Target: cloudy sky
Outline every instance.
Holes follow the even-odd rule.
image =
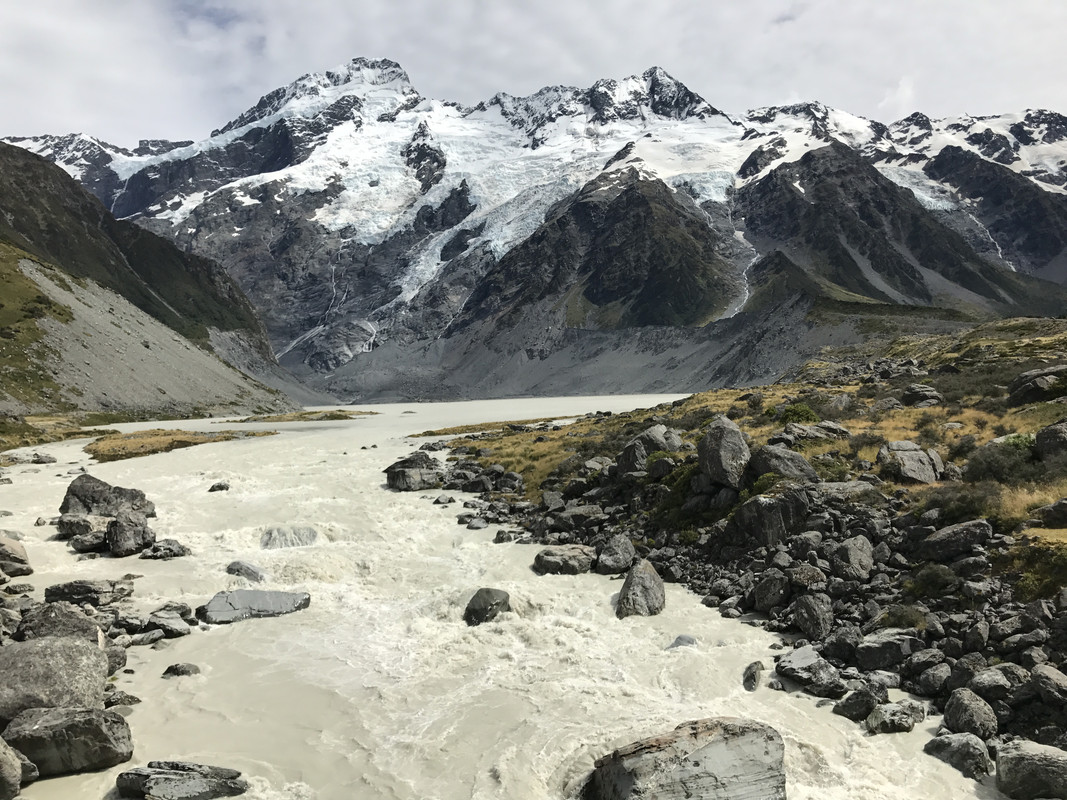
[[[41,0],[4,0],[0,27],[0,136],[82,131],[124,146],[143,138],[200,139],[256,102],[261,95],[306,73],[328,69],[356,56],[385,57],[401,62],[422,95],[471,104],[501,91],[521,96],[551,83],[587,86],[600,77],[624,77],[658,64],[718,107],[728,111],[814,99],[889,123],[917,109],[934,116],[996,113],[1040,106],[1067,113],[1067,64],[1061,39],[1067,28],[1067,3],[1060,0],[43,0]]]

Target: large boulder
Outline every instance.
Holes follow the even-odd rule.
[[[590,546],[578,544],[566,544],[546,547],[535,555],[533,569],[540,574],[579,574],[589,572],[596,557],[596,549]]]
[[[945,527],[929,535],[918,544],[915,554],[918,559],[941,562],[952,560],[965,555],[970,555],[975,545],[986,545],[993,533],[991,524],[982,518]]]
[[[984,741],[995,735],[998,729],[997,717],[991,706],[974,692],[966,688],[958,688],[952,692],[944,710],[944,724],[951,731],[957,733],[972,733]]]
[[[133,580],[78,580],[50,586],[45,589],[45,601],[50,603],[64,601],[78,605],[87,604],[98,607],[110,605],[131,596],[134,589]]]
[[[102,647],[106,644],[104,632],[96,621],[88,616],[78,607],[66,602],[43,603],[30,609],[23,615],[14,638],[21,641],[47,637],[64,637],[69,636],[83,639],[98,647]]]
[[[794,623],[804,634],[809,639],[817,641],[824,639],[832,630],[834,619],[832,609],[832,601],[825,593],[804,594],[794,603]]]
[[[761,547],[773,547],[802,530],[808,516],[810,507],[807,495],[799,486],[788,486],[771,494],[752,497],[737,507],[728,521],[722,537],[729,544],[750,549]]]
[[[11,800],[19,794],[22,776],[22,763],[17,753],[0,738],[0,800]]]
[[[701,798],[705,800],[785,800],[784,744],[778,731],[762,723],[734,718],[714,718],[684,723],[670,733],[636,742],[597,760],[584,792],[584,800],[636,800],[640,798],[656,798],[660,800],[680,800],[684,798]]]
[[[905,388],[902,394],[901,401],[905,406],[928,407],[944,403],[944,396],[931,386],[923,384],[916,383],[910,385]]]
[[[490,588],[479,588],[471,598],[464,611],[464,621],[470,626],[475,626],[492,620],[499,614],[510,610],[510,597],[506,591]]]
[[[232,591],[217,593],[208,603],[196,609],[196,617],[210,624],[227,624],[252,618],[274,617],[295,612],[307,608],[310,604],[310,595],[305,592],[295,592],[240,589]]]
[[[598,555],[595,570],[598,574],[620,574],[626,572],[633,563],[636,556],[636,550],[631,540],[625,534],[616,534],[606,542]]]
[[[1015,406],[1038,402],[1054,398],[1067,392],[1067,365],[1049,366],[1023,372],[1008,384],[1009,397],[1007,402],[1011,406]]]
[[[29,564],[28,556],[24,547],[20,542],[8,536],[0,534],[0,571],[11,577],[19,577],[32,574],[33,570]]]
[[[310,526],[295,526],[279,525],[266,528],[260,538],[260,546],[264,549],[277,549],[308,546],[316,544],[319,538],[317,530]]]
[[[949,764],[959,770],[966,777],[980,779],[992,771],[992,764],[985,743],[973,733],[957,733],[938,736],[928,741],[924,747],[924,752]]]
[[[394,463],[385,469],[388,488],[400,491],[420,491],[425,489],[441,487],[444,479],[444,472],[439,462],[427,453],[423,451],[418,451],[408,457]]]
[[[665,606],[665,591],[662,579],[649,561],[641,559],[629,569],[619,594],[616,609],[616,616],[621,619],[633,615],[652,616],[660,613]]]
[[[23,711],[8,724],[2,735],[5,741],[28,758],[37,768],[41,778],[104,769],[126,761],[132,757],[133,747],[130,729],[123,716],[111,710],[66,707],[62,708],[34,708]]]
[[[875,734],[898,733],[911,731],[916,723],[915,717],[907,707],[897,703],[888,703],[878,705],[873,709],[865,720],[865,726],[870,733]]]
[[[616,465],[620,474],[647,470],[647,457],[656,452],[674,452],[680,450],[682,446],[682,441],[676,432],[661,424],[657,424],[649,428],[630,441],[616,458]]]
[[[893,441],[882,447],[877,456],[877,462],[895,479],[901,482],[926,484],[936,482],[941,476],[943,464],[933,451],[926,452],[916,443],[908,441]]]
[[[801,453],[789,449],[781,445],[765,445],[757,448],[752,452],[748,465],[747,471],[749,480],[754,481],[762,475],[769,473],[774,473],[788,479],[803,483],[817,482],[819,478],[813,467]]]
[[[79,638],[67,637],[45,637],[0,647],[0,725],[5,724],[25,709],[73,706],[80,707],[103,708],[104,682],[110,672],[106,655],[98,646]]]
[[[1045,460],[1059,456],[1067,452],[1067,420],[1061,420],[1056,423],[1039,430],[1035,437],[1034,449],[1040,459]]]
[[[819,655],[810,644],[795,649],[780,658],[777,663],[776,670],[779,675],[794,681],[799,684],[809,693],[817,696],[838,699],[847,694],[848,688],[835,667]]]
[[[753,590],[753,600],[755,609],[760,612],[768,612],[774,607],[784,605],[790,595],[791,590],[789,578],[780,570],[776,568],[771,568],[763,572]]]
[[[911,655],[922,650],[927,646],[910,631],[897,629],[885,629],[865,636],[856,649],[855,657],[859,668],[866,671],[887,669],[901,664]]]
[[[996,764],[997,768],[996,785],[1001,792],[1014,800],[1036,800],[1040,798],[1067,800],[1067,751],[1054,747],[1039,744],[1023,739],[1018,739],[1000,745],[997,749]]]
[[[125,557],[139,553],[147,547],[155,543],[155,534],[147,524],[146,516],[138,512],[120,511],[113,520],[109,522],[106,531],[106,539],[108,551],[115,557]]]
[[[873,551],[873,546],[866,536],[858,535],[845,540],[834,550],[831,561],[832,570],[835,575],[846,581],[857,581],[866,582],[874,566]]]
[[[1049,664],[1039,664],[1031,672],[1031,681],[1042,701],[1052,708],[1067,710],[1067,675]]]
[[[249,786],[238,770],[189,762],[173,761],[150,761],[147,766],[120,773],[116,780],[116,786],[121,797],[130,798],[149,798],[153,800],[208,800],[215,798],[239,796],[247,791]]]
[[[698,445],[698,451],[700,470],[715,484],[738,490],[741,486],[743,476],[750,457],[750,452],[743,433],[733,421],[724,416],[718,416],[706,426],[704,435]]]
[[[147,500],[143,492],[139,490],[113,486],[88,474],[83,474],[76,477],[68,487],[60,508],[60,514],[96,515],[114,517],[122,511],[139,513],[147,517],[155,516],[154,504]]]

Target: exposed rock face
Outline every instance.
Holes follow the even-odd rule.
[[[510,610],[510,598],[508,593],[502,590],[490,588],[480,588],[472,597],[464,611],[464,621],[470,626],[475,626],[492,620],[499,614]]]
[[[737,490],[741,487],[743,474],[750,458],[750,452],[743,434],[738,426],[731,420],[724,416],[719,416],[706,426],[704,435],[698,445],[701,470],[713,483]]]
[[[6,723],[24,710],[57,707],[80,707],[103,708],[103,686],[109,671],[107,656],[98,646],[75,637],[46,637],[0,647],[0,674],[5,677],[0,683],[0,724]]]
[[[583,794],[584,800],[629,800],[644,797],[654,797],[663,799],[700,797],[709,800],[785,800],[784,747],[781,737],[774,729],[761,723],[733,718],[715,718],[682,724],[669,734],[634,743],[598,760]]]
[[[631,615],[652,616],[661,612],[665,606],[665,593],[662,579],[649,561],[641,559],[631,567],[627,574],[620,592],[616,608],[616,616],[621,619]]]
[[[253,618],[272,617],[290,613],[307,608],[310,604],[310,594],[304,593],[240,589],[229,592],[219,592],[205,605],[197,608],[196,613],[198,618],[211,624],[227,624]]]
[[[129,726],[121,715],[113,711],[90,708],[66,708],[33,708],[22,712],[10,722],[3,732],[3,739],[23,754],[37,767],[41,778],[107,768],[128,760],[132,757],[133,747]]]
[[[1043,798],[1067,800],[1067,751],[1019,739],[998,746],[996,762],[997,770],[996,784],[998,789],[1013,800],[1037,800]]]

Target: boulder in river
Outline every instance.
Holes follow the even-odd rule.
[[[25,548],[20,542],[8,536],[0,534],[0,570],[10,577],[20,577],[32,574],[33,570],[30,566]]]
[[[267,579],[267,574],[260,568],[246,561],[238,560],[230,563],[226,568],[227,573],[233,575],[238,576],[255,583],[262,582]]]
[[[722,717],[684,723],[671,732],[627,745],[598,760],[584,790],[583,800],[626,800],[655,797],[659,800],[675,800],[697,797],[707,800],[785,800],[784,744],[779,733],[764,723],[736,718]]]
[[[195,609],[198,618],[211,624],[227,624],[252,618],[275,617],[307,608],[310,604],[310,595],[305,592],[295,592],[240,589],[232,591],[217,593],[208,603]]]
[[[1067,800],[1067,752],[1058,748],[1039,744],[1023,739],[1017,739],[998,746],[996,760],[997,772],[996,781],[997,789],[1014,800],[1036,800],[1040,798]]]
[[[636,555],[635,547],[628,537],[621,533],[615,535],[605,543],[597,559],[595,569],[598,574],[620,574],[626,572],[631,566]]]
[[[470,626],[475,626],[494,619],[498,614],[510,610],[509,596],[506,591],[490,588],[479,588],[471,598],[464,611],[464,621]]]
[[[103,708],[103,689],[109,668],[106,654],[96,645],[76,637],[46,637],[0,647],[0,675],[4,676],[0,684],[0,725],[4,724],[26,709],[63,706]]]
[[[973,733],[956,733],[938,736],[928,741],[924,747],[924,752],[941,760],[956,768],[966,777],[980,779],[992,771],[992,764],[985,743]]]
[[[134,589],[133,580],[77,580],[50,586],[45,589],[45,602],[66,601],[77,605],[86,604],[98,607],[110,605],[131,596]]]
[[[847,694],[848,688],[835,667],[819,655],[810,644],[795,649],[780,658],[777,663],[776,670],[779,675],[794,681],[799,684],[809,693],[817,696],[837,699]]]
[[[37,768],[41,778],[104,769],[126,761],[132,757],[133,747],[130,729],[123,716],[113,711],[95,708],[34,708],[23,711],[10,722],[2,734],[5,741],[28,758]]]
[[[988,703],[968,688],[960,688],[952,691],[944,710],[944,724],[950,731],[957,733],[972,733],[985,741],[997,734],[998,724],[996,714]]]
[[[217,798],[238,796],[245,793],[249,787],[239,771],[227,768],[180,761],[150,761],[146,767],[140,767],[120,773],[116,780],[116,785],[121,797],[132,798],[152,798],[156,800],[205,800]]]
[[[544,548],[535,555],[533,569],[540,574],[579,574],[589,572],[596,557],[595,548],[586,545],[576,544],[563,544]]]
[[[641,559],[628,571],[618,598],[616,609],[616,616],[621,619],[631,615],[652,616],[660,613],[665,606],[665,594],[663,581],[649,560]]]
[[[96,515],[114,517],[122,511],[140,513],[147,517],[155,516],[154,504],[147,500],[143,492],[139,490],[113,486],[88,474],[83,474],[76,477],[68,487],[60,508],[60,514]]]
[[[106,539],[109,552],[116,557],[124,557],[136,554],[155,543],[155,534],[147,524],[145,516],[139,513],[122,511],[112,520],[108,524],[106,531]]]
[[[427,453],[423,451],[418,451],[410,456],[392,464],[385,470],[388,488],[400,491],[419,491],[427,489],[440,487],[444,478],[444,473],[439,462]]]

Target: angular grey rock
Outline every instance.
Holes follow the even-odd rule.
[[[990,704],[1000,700],[1014,706],[1021,701],[1032,699],[1036,693],[1030,672],[1020,665],[1008,662],[984,669],[976,673],[966,685]]]
[[[772,495],[756,495],[737,507],[727,524],[724,534],[731,544],[754,549],[762,546],[773,547],[802,530],[808,515],[810,506],[806,493],[798,487],[793,486]]]
[[[943,464],[939,470],[940,457],[935,461],[915,443],[908,441],[893,441],[882,447],[877,456],[877,463],[890,472],[893,477],[902,482],[926,484],[935,482],[940,478]]]
[[[924,752],[949,764],[957,769],[966,777],[978,780],[992,772],[993,765],[984,742],[973,733],[957,733],[938,736],[928,741],[924,747]]]
[[[805,635],[810,640],[819,641],[828,636],[831,632],[834,620],[832,610],[832,600],[826,595],[821,593],[801,595],[797,600],[794,606],[794,621],[796,625]]]
[[[427,489],[440,487],[444,479],[444,472],[439,462],[424,451],[419,451],[406,458],[392,464],[385,470],[388,488],[400,491],[419,491]]]
[[[884,629],[865,636],[856,649],[856,661],[861,670],[867,671],[885,669],[901,664],[910,656],[927,646],[910,631],[895,629]]]
[[[479,588],[472,597],[466,606],[463,617],[465,622],[470,626],[475,626],[492,620],[499,614],[510,610],[510,597],[506,591],[492,588]]]
[[[74,479],[68,487],[60,508],[60,514],[96,515],[114,517],[121,511],[139,513],[147,517],[155,516],[154,504],[147,500],[143,491],[113,486],[88,474],[83,474]]]
[[[240,796],[248,790],[248,784],[237,770],[188,762],[168,761],[152,761],[145,767],[140,767],[119,774],[115,783],[121,797],[133,798],[151,798],[155,800],[211,800],[215,798]]]
[[[647,470],[647,457],[656,452],[674,452],[682,448],[682,441],[674,431],[667,429],[665,425],[658,424],[649,428],[629,442],[616,459],[616,463],[619,474],[642,471]]]
[[[970,689],[960,688],[952,692],[944,710],[944,718],[945,726],[954,733],[973,733],[984,741],[997,734],[998,724],[996,716],[990,705]]]
[[[927,403],[931,405],[935,405],[944,403],[944,396],[931,386],[917,383],[907,386],[904,390],[901,399],[904,406],[914,406],[920,403]]]
[[[869,688],[865,687],[850,692],[833,706],[832,712],[855,722],[864,722],[883,700]]]
[[[636,800],[640,798],[659,798],[666,800],[689,797],[705,800],[785,800],[784,744],[778,732],[763,723],[735,718],[714,718],[684,723],[670,733],[633,743],[597,760],[583,794],[584,800]]]
[[[761,681],[762,675],[766,668],[762,661],[756,661],[749,664],[743,672],[742,681],[744,689],[751,692],[757,689]]]
[[[943,528],[928,536],[920,542],[916,550],[916,557],[920,559],[943,562],[970,554],[974,546],[987,544],[992,535],[992,526],[984,518],[960,523]]]
[[[21,641],[47,637],[75,637],[84,640],[97,647],[103,647],[106,638],[98,623],[87,615],[78,607],[66,602],[43,603],[34,607],[24,613],[14,638]]]
[[[713,483],[737,490],[741,488],[742,478],[750,457],[750,452],[742,432],[736,424],[724,416],[718,416],[704,428],[705,433],[698,445],[698,452],[700,469]]]
[[[834,574],[844,580],[866,582],[874,566],[873,551],[873,546],[866,536],[858,535],[843,541],[834,552],[831,561],[831,567]]]
[[[254,565],[244,561],[238,560],[230,563],[226,568],[226,573],[244,578],[252,582],[262,582],[267,579],[267,574],[260,568]]]
[[[302,610],[310,605],[310,594],[302,592],[298,593],[278,591],[240,589],[227,592],[219,592],[206,604],[197,608],[196,613],[198,618],[211,624],[227,624],[252,618],[274,617]]]
[[[16,751],[6,744],[4,740],[0,738],[0,800],[13,800],[19,793],[22,780],[22,764]]]
[[[633,615],[652,616],[660,613],[665,606],[665,593],[662,579],[649,561],[641,559],[629,569],[619,594],[616,609],[616,616],[621,619]]]
[[[948,664],[942,663],[928,668],[919,675],[916,681],[916,687],[921,695],[929,697],[939,696],[943,691],[952,672],[951,668]]]
[[[8,536],[0,534],[0,571],[11,577],[20,577],[32,574],[33,570],[29,563],[25,547],[18,541]]]
[[[50,586],[45,589],[45,602],[66,601],[77,605],[86,604],[101,607],[113,604],[131,596],[134,589],[133,580],[78,580]]]
[[[1034,449],[1040,460],[1047,460],[1067,452],[1067,421],[1061,419],[1059,422],[1041,429],[1036,433]]]
[[[756,448],[752,453],[747,468],[748,478],[752,481],[767,473],[775,473],[785,478],[803,483],[817,482],[819,478],[813,467],[802,454],[780,445],[766,445]]]
[[[595,571],[600,574],[620,574],[628,570],[636,557],[636,550],[630,539],[623,534],[616,534],[604,544],[596,562]]]
[[[155,534],[147,524],[147,520],[141,513],[120,511],[116,517],[108,523],[106,534],[107,546],[110,553],[116,557],[126,557],[140,552],[155,542]]]
[[[0,684],[0,725],[5,724],[25,709],[60,707],[81,707],[102,708],[104,683],[108,674],[108,661],[104,651],[97,646],[82,639],[70,637],[46,637],[0,647],[0,675],[4,676]]]
[[[150,615],[145,625],[144,631],[159,630],[163,632],[165,638],[177,638],[191,634],[191,627],[176,610],[158,610]]]
[[[276,549],[308,546],[316,544],[319,538],[317,530],[310,526],[295,526],[279,525],[269,527],[261,534],[260,545],[262,549]]]
[[[540,574],[579,574],[589,572],[596,557],[595,548],[586,545],[574,544],[548,546],[537,553],[534,560],[533,569]]]
[[[996,764],[997,769],[996,784],[998,790],[1014,800],[1037,800],[1041,798],[1067,800],[1067,752],[1058,748],[1039,744],[1023,739],[1016,739],[1010,742],[999,745],[997,749]]]
[[[93,530],[93,526],[92,521],[82,514],[64,514],[59,517],[56,522],[57,532],[57,538],[62,539],[71,539],[76,536],[90,534]]]
[[[865,720],[865,725],[868,731],[873,734],[908,732],[912,730],[916,722],[909,709],[897,703],[888,703],[875,707]]]
[[[102,553],[108,551],[106,531],[92,531],[88,533],[75,535],[69,539],[69,543],[73,551],[81,554],[88,553]]]
[[[1031,673],[1031,679],[1036,690],[1042,701],[1051,706],[1063,710],[1067,710],[1067,675],[1055,668],[1047,664],[1041,664],[1034,667]]]
[[[94,708],[34,708],[23,711],[8,724],[2,735],[5,741],[26,756],[37,768],[41,778],[104,769],[129,760],[132,756],[133,748],[130,729],[124,718],[114,711]]]
[[[211,493],[223,491],[229,491],[231,487],[229,483],[225,481],[214,482],[209,488],[207,492]]]
[[[162,674],[162,678],[183,677],[196,675],[201,673],[201,669],[198,665],[190,663],[176,663],[168,666]]]
[[[802,686],[809,694],[836,699],[844,696],[848,690],[837,669],[818,654],[810,644],[795,649],[779,659],[775,668],[779,675],[794,681]]]

